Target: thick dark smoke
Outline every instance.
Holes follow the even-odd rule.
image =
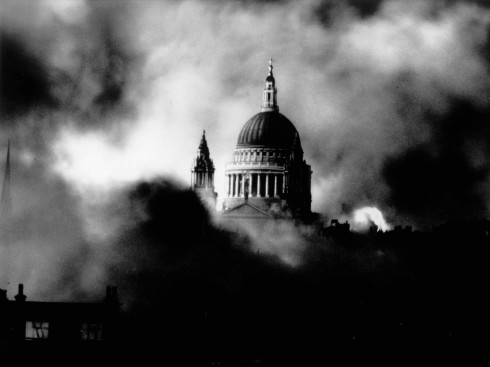
[[[427,116],[427,122],[431,124],[434,130],[434,137],[431,141],[414,147],[387,162],[385,166],[385,178],[391,190],[391,205],[397,208],[399,213],[409,215],[412,223],[419,223],[422,218],[434,218],[441,223],[455,218],[463,219],[467,218],[480,219],[487,215],[488,195],[488,180],[490,163],[488,159],[490,151],[490,127],[488,123],[490,116],[489,108],[480,108],[465,101],[453,101],[450,112],[442,117]]]
[[[137,63],[137,55],[128,49],[120,39],[125,37],[119,24],[126,8],[123,3],[115,9],[107,3],[90,2],[78,8],[76,3],[55,3],[24,1],[3,1],[0,12],[0,137],[2,157],[6,154],[7,139],[11,141],[12,177],[12,217],[2,224],[1,265],[1,287],[13,292],[17,283],[25,283],[31,290],[31,297],[39,299],[86,299],[104,288],[106,257],[99,254],[101,243],[94,244],[90,220],[95,214],[87,215],[79,195],[68,182],[53,172],[53,145],[61,129],[71,126],[78,130],[101,129],[117,138],[125,126],[121,121],[113,128],[115,120],[131,115],[132,105],[127,95],[132,74],[130,66]],[[76,7],[69,13],[51,11],[49,7],[63,4]],[[84,24],[77,22],[80,16]]]
[[[362,18],[370,17],[376,14],[379,10],[383,0],[324,0],[319,2],[315,12],[320,22],[326,26],[331,25],[339,14],[346,10],[351,10],[353,11]]]
[[[342,9],[343,10],[349,9],[355,12],[355,14],[362,18],[366,18],[376,16],[380,11],[385,3],[389,3],[389,0],[323,0],[318,2],[317,12],[320,20],[327,25],[334,21],[334,17],[339,14],[338,11]],[[426,3],[431,3],[438,8],[442,8],[461,3],[478,5],[484,7],[490,7],[490,4],[485,0],[427,0]],[[418,0],[419,3],[423,3],[423,1]]]
[[[136,358],[140,361],[149,361],[157,356],[163,361],[173,364],[208,364],[214,361],[226,361],[231,365],[254,361],[268,365],[314,365],[317,361],[355,360],[395,360],[402,357],[417,359],[423,354],[451,360],[468,346],[477,344],[481,334],[472,327],[483,313],[481,288],[488,271],[483,260],[488,236],[474,227],[459,224],[448,231],[437,234],[395,233],[386,236],[347,234],[331,238],[305,237],[304,263],[295,269],[284,265],[279,258],[250,250],[254,245],[247,239],[212,226],[203,205],[192,192],[177,188],[172,182],[161,181],[139,183],[116,200],[126,209],[123,214],[128,220],[124,230],[114,240],[116,259],[109,267],[109,280],[118,284],[123,306],[123,322],[126,333],[115,357],[121,359]],[[460,251],[463,242],[469,251]],[[379,345],[387,349],[380,355]],[[166,352],[161,354],[162,344]]]
[[[345,65],[339,66],[335,78],[343,85],[350,85],[352,89],[344,92],[343,98],[350,100],[350,111],[345,110],[347,129],[339,125],[329,138],[326,130],[317,136],[327,140],[323,147],[317,143],[318,151],[313,150],[314,158],[328,157],[328,164],[314,164],[321,176],[328,177],[324,182],[325,196],[339,194],[337,200],[328,201],[323,210],[335,215],[334,206],[343,211],[372,203],[388,215],[390,222],[408,222],[420,226],[439,223],[452,218],[481,217],[488,216],[488,141],[488,126],[484,121],[489,112],[488,57],[488,23],[482,19],[481,28],[476,13],[471,15],[479,3],[453,2],[418,1],[406,6],[396,1],[365,2],[366,8],[358,7],[354,3],[347,5],[361,13],[375,3],[372,11],[364,14],[368,18],[352,23],[347,33],[338,37],[349,41],[347,52],[352,56],[357,40],[352,30],[357,29],[367,37],[373,31],[370,45],[364,48],[363,60],[346,59],[341,42],[331,66],[340,62],[334,59],[343,57]],[[338,9],[350,2],[323,2],[328,15],[334,14],[330,8],[337,9],[336,17],[324,25],[327,27],[343,26],[346,20],[339,16]],[[378,45],[375,40],[378,36],[386,41]]]
[[[111,280],[122,284],[122,292],[130,296],[126,303],[132,306],[140,300],[164,297],[162,292],[156,290],[162,287],[176,290],[175,282],[185,281],[189,287],[194,282],[194,287],[199,287],[199,277],[204,275],[205,269],[212,272],[212,262],[224,267],[223,258],[224,254],[242,252],[234,246],[229,234],[219,231],[211,224],[209,215],[201,202],[193,192],[179,188],[173,183],[164,180],[160,181],[141,183],[127,191],[118,200],[125,202],[122,214],[126,218],[121,233],[112,240],[119,258],[112,268]],[[207,252],[214,252],[218,248],[225,253],[219,256],[208,256]],[[158,307],[155,305],[146,305],[145,307]],[[226,260],[233,261],[233,255]],[[225,265],[233,268],[232,264]]]
[[[272,243],[273,251],[261,251],[260,245],[215,228],[194,195],[180,188],[188,183],[189,167],[203,129],[207,129],[211,152],[217,168],[216,188],[222,190],[223,166],[230,159],[240,128],[259,108],[267,59],[275,57],[280,109],[297,125],[308,162],[313,166],[313,209],[334,219],[363,206],[377,206],[391,221],[427,226],[455,218],[483,217],[489,215],[489,33],[488,10],[485,2],[446,1],[309,1],[182,1],[3,1],[0,9],[1,59],[0,143],[5,147],[9,137],[12,141],[12,222],[2,234],[2,255],[15,269],[2,268],[2,286],[12,295],[17,283],[24,282],[30,299],[94,299],[108,282],[119,285],[126,307],[142,315],[168,300],[189,297],[188,303],[220,302],[220,298],[206,300],[206,294],[234,294],[229,309],[241,304],[260,310],[261,296],[272,303],[263,315],[271,315],[287,301],[290,275],[311,270],[296,285],[297,296],[311,280],[319,292],[328,285],[314,282],[315,274],[330,280],[342,273],[343,281],[336,284],[339,298],[351,275],[367,274],[372,277],[369,290],[390,282],[390,278],[411,282],[403,266],[398,269],[403,254],[389,252],[359,240],[359,246],[345,251],[346,243],[314,243],[298,231],[288,243],[287,253],[300,254],[299,270],[284,265],[283,248]],[[163,184],[151,181],[159,175],[168,178]],[[279,314],[286,319],[291,307]],[[316,301],[312,291],[306,300]],[[148,181],[133,190],[140,180]]]
[[[311,228],[279,227],[254,238],[220,229],[192,191],[187,190],[190,163],[204,128],[216,166],[216,188],[221,193],[224,163],[230,159],[240,127],[258,110],[267,60],[273,56],[281,111],[293,120],[300,133],[307,161],[313,166],[313,209],[332,218],[349,215],[357,208],[370,205],[381,209],[391,223],[410,223],[422,228],[457,218],[481,218],[489,215],[490,92],[489,11],[486,1],[224,1],[208,1],[2,1],[0,9],[0,152],[11,138],[13,215],[0,226],[0,288],[7,288],[11,300],[19,283],[23,283],[29,300],[99,301],[107,284],[117,284],[122,305],[123,340],[113,358],[133,357],[138,364],[157,358],[169,365],[195,365],[228,359],[230,366],[275,361],[277,365],[312,365],[315,357],[331,363],[334,358],[376,360],[393,351],[392,365],[409,355],[418,362],[425,352],[449,359],[466,344],[476,346],[484,340],[471,326],[479,325],[488,308],[484,300],[488,266],[488,222],[471,225],[456,221],[431,234],[345,235],[321,238]]]
[[[48,70],[42,62],[34,53],[27,49],[24,43],[10,35],[6,33],[0,35],[0,89],[1,100],[0,109],[0,116],[2,124],[6,124],[10,119],[18,115],[28,114],[30,110],[43,107],[48,108],[55,108],[55,99],[50,90],[51,84],[48,78]]]
[[[118,201],[127,200],[126,215],[129,220],[125,230],[114,240],[118,259],[110,268],[110,281],[120,284],[119,290],[124,303],[125,327],[129,335],[138,335],[137,339],[129,338],[125,341],[133,351],[146,350],[145,355],[139,355],[145,360],[154,358],[153,348],[163,343],[168,351],[162,358],[167,361],[193,361],[198,364],[207,359],[238,358],[279,353],[283,348],[300,347],[298,336],[301,330],[307,330],[309,326],[300,326],[302,319],[310,326],[309,314],[321,316],[316,322],[324,323],[322,318],[340,306],[328,298],[345,296],[343,288],[359,277],[364,277],[363,285],[369,287],[380,287],[386,280],[403,275],[404,267],[394,267],[398,262],[397,255],[359,247],[352,241],[352,248],[347,251],[327,243],[309,243],[307,252],[307,265],[293,271],[278,259],[250,249],[254,246],[247,238],[218,229],[211,224],[202,204],[192,192],[179,189],[167,181],[140,183]],[[331,293],[326,299],[321,289],[328,286]],[[184,353],[190,349],[195,350],[192,354]],[[129,357],[134,354],[122,354]]]
[[[128,47],[122,23],[126,17],[126,7],[125,2],[116,7],[108,2],[79,2],[65,3],[73,8],[69,13],[55,12],[57,3],[23,1],[17,2],[5,1],[2,7],[2,26],[0,39],[2,50],[1,66],[3,122],[23,124],[18,115],[28,116],[35,109],[64,114],[58,119],[52,118],[56,124],[67,124],[65,117],[70,116],[70,122],[80,125],[101,126],[110,123],[115,116],[127,116],[131,111],[131,103],[127,94],[130,89],[130,80],[133,76],[132,70],[138,62],[138,54]]]

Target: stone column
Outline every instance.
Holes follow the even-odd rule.
[[[234,184],[235,188],[234,197],[237,197],[238,195],[238,185],[239,181],[238,178],[238,174],[234,174],[234,179],[235,177],[234,182],[235,180]]]
[[[282,193],[284,194],[286,190],[286,175],[284,172],[283,176],[282,189]]]
[[[228,196],[229,198],[232,194],[232,177],[229,173],[228,175]]]
[[[265,189],[265,197],[269,197],[269,175],[267,172],[266,176]]]
[[[261,197],[261,196],[260,189],[261,191],[261,186],[260,181],[261,183],[260,177],[260,173],[257,173],[257,197]]]
[[[250,173],[250,177],[249,190],[249,197],[253,197],[254,196],[253,191],[254,193],[254,178],[255,174],[254,173]],[[256,189],[256,184],[255,187]]]
[[[277,195],[277,190],[278,178],[277,174],[274,174],[274,197],[278,196]]]
[[[240,175],[242,176],[241,191],[241,197],[244,197],[245,195],[245,174]]]

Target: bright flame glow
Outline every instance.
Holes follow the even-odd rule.
[[[364,207],[354,211],[353,220],[354,224],[360,226],[358,227],[366,228],[373,223],[377,226],[383,231],[387,231],[392,229],[391,225],[387,223],[381,211],[375,207]]]

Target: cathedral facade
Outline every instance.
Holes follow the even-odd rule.
[[[277,101],[277,90],[273,70],[272,60],[269,60],[269,73],[266,78],[263,93],[261,111],[250,118],[244,125],[239,134],[232,162],[226,163],[225,172],[225,189],[223,203],[222,218],[226,220],[267,219],[296,219],[307,220],[311,215],[311,168],[304,159],[299,133],[291,121],[285,116],[280,113]],[[193,169],[192,187],[197,191],[195,184],[195,175],[197,164]]]

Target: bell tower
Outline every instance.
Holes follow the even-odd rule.
[[[211,158],[205,134],[205,130],[203,132],[200,144],[198,148],[196,157],[193,161],[193,165],[191,169],[191,189],[196,192],[201,199],[207,206],[212,211],[216,210],[216,204],[217,194],[214,190],[214,173],[215,171],[214,164]]]

